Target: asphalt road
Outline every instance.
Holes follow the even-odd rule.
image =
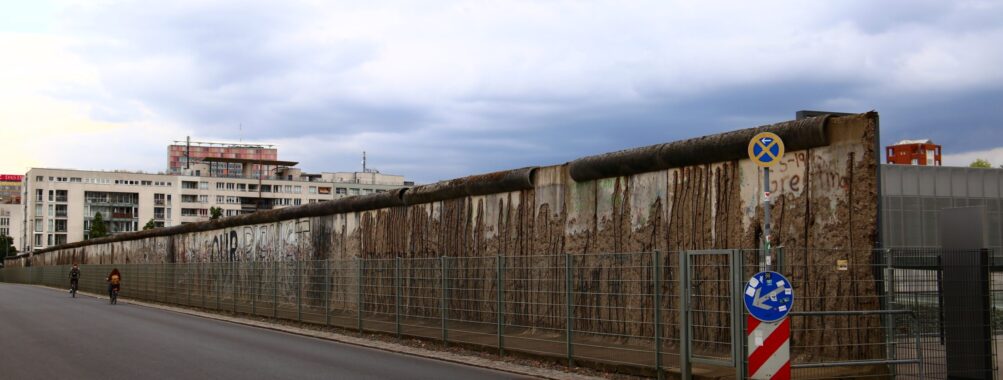
[[[0,283],[0,378],[5,379],[283,379],[516,379],[516,375],[386,352],[328,341],[207,319],[124,303],[110,306],[106,300],[80,295],[74,299],[68,293],[48,288]]]

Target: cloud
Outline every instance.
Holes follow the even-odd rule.
[[[85,74],[82,81],[68,75],[25,85],[53,101],[80,105],[87,119],[173,140],[190,133],[199,139],[267,141],[280,144],[280,156],[299,161],[311,171],[347,170],[356,167],[362,150],[369,151],[375,166],[422,182],[527,165],[561,163],[580,156],[787,120],[800,108],[858,112],[874,109],[881,112],[884,142],[927,136],[945,144],[945,152],[991,148],[1000,137],[1003,67],[1003,4],[987,1],[902,1],[876,3],[865,1],[817,2],[776,1],[760,2],[503,2],[374,3],[303,1],[79,2],[64,8],[54,30],[61,58],[43,72],[57,73],[65,63]],[[135,160],[153,171],[163,166],[163,144],[135,139],[155,145]]]
[[[995,167],[1003,167],[1003,147],[1000,147],[992,149],[951,154],[942,154],[942,164],[945,166],[959,166],[966,167],[978,159],[983,159],[988,161]]]

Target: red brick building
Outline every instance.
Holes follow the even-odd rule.
[[[886,151],[887,163],[892,164],[929,166],[941,166],[941,146],[934,143],[928,139],[922,140],[903,140],[896,144],[892,145],[886,147]]]
[[[277,160],[277,149],[270,145],[235,144],[208,142],[193,142],[188,143],[174,144],[168,146],[168,173],[179,174],[187,167],[189,156],[192,163],[200,162],[205,158],[211,157],[216,158],[227,158],[272,161]],[[223,177],[237,177],[242,174],[242,163],[213,163],[210,168],[211,175]],[[253,166],[252,173],[257,173],[260,169],[257,164]]]

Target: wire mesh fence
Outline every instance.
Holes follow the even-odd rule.
[[[745,281],[760,270],[759,251],[718,251],[712,255],[691,251],[513,256],[361,259],[309,261],[99,265],[81,265],[80,290],[100,294],[108,293],[105,278],[114,266],[122,272],[121,297],[270,318],[437,341],[554,358],[575,365],[584,363],[649,375],[693,370],[714,377],[737,377],[734,366],[745,360],[745,341],[735,339],[735,331],[744,332],[745,310],[736,303],[735,281]],[[945,317],[944,295],[947,288],[973,285],[946,280],[940,257],[951,252],[889,250],[869,251],[782,249],[776,269],[791,279],[796,299],[791,319],[791,362],[795,379],[858,378],[945,378],[948,374],[948,337],[953,328]],[[0,269],[0,281],[69,287],[69,266]],[[999,310],[1003,309],[1003,288],[994,261],[989,259],[985,281],[990,307],[986,327],[992,332],[990,359],[995,376],[995,345],[1000,342]]]

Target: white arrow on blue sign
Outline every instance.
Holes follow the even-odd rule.
[[[765,322],[771,322],[780,320],[786,317],[793,305],[793,292],[791,283],[782,275],[776,272],[769,271],[758,273],[750,279],[744,293],[745,306],[752,317]]]

